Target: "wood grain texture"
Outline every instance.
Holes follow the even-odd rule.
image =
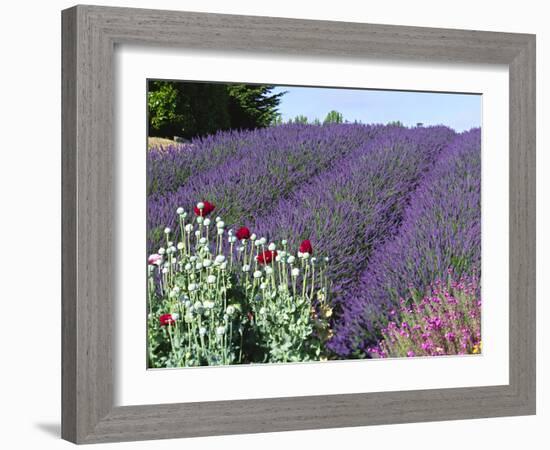
[[[62,123],[62,203],[63,207],[62,282],[62,437],[73,442],[88,443],[277,431],[530,414],[535,413],[535,37],[531,35],[337,22],[85,6],[76,6],[62,13]],[[113,171],[116,155],[113,143],[113,46],[121,43],[179,47],[203,51],[222,50],[306,57],[403,59],[417,61],[506,64],[510,73],[510,377],[509,385],[472,388],[318,396],[160,405],[113,407],[112,328],[111,315],[115,306],[113,235],[115,197]]]

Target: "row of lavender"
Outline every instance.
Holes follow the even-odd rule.
[[[402,224],[396,236],[377,248],[354,290],[346,292],[342,300],[344,307],[331,348],[340,355],[362,355],[377,341],[387,318],[399,310],[405,299],[423,297],[433,282],[449,279],[459,280],[474,279],[475,290],[469,294],[478,300],[480,296],[480,288],[475,280],[480,278],[481,236],[481,133],[478,128],[458,136],[442,153],[434,167],[411,196],[410,203],[405,212]],[[479,308],[473,313],[479,315]],[[465,282],[461,280],[459,287]]]
[[[296,246],[304,239],[310,239],[320,254],[330,255],[331,261],[329,276],[333,283],[332,290],[336,307],[346,292],[354,292],[359,275],[368,264],[370,255],[380,244],[394,235],[399,225],[410,194],[414,190],[422,176],[430,169],[440,152],[454,137],[454,132],[444,127],[437,127],[411,130],[399,127],[388,127],[367,143],[359,147],[342,160],[304,185],[286,198],[282,198],[273,210],[246,225],[269,240],[275,240],[281,235],[289,236],[290,246]]]
[[[346,125],[333,124],[329,126],[287,125],[245,132],[220,133],[214,137],[196,141],[182,151],[177,147],[151,151],[148,156],[149,178],[148,216],[149,252],[156,250],[163,239],[162,232],[165,226],[175,228],[174,209],[182,205],[194,205],[198,200],[207,200],[215,204],[217,212],[229,223],[236,225],[267,213],[281,199],[323,171],[384,130],[382,126]]]

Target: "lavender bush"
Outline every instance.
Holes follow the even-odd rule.
[[[442,153],[431,172],[425,177],[417,190],[413,193],[398,234],[392,239],[386,241],[374,254],[355,288],[349,291],[343,300],[344,310],[336,331],[336,335],[330,344],[331,348],[341,355],[364,355],[367,347],[374,344],[388,314],[398,303],[400,298],[405,297],[412,291],[422,296],[432,281],[444,277],[450,267],[459,278],[462,274],[479,276],[481,247],[480,242],[480,178],[481,174],[480,157],[480,129],[460,134]]]
[[[147,187],[148,195],[157,194],[162,194],[176,190],[181,186],[193,175],[212,168],[231,158],[242,149],[245,144],[261,138],[264,130],[245,131],[231,130],[193,139],[190,143],[153,147],[147,152]]]

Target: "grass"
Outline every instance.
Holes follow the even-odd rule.
[[[166,138],[154,137],[148,137],[148,149],[155,146],[166,146],[175,144],[175,141]]]

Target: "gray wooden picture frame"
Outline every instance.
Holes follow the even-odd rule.
[[[77,443],[89,443],[358,426],[398,423],[535,414],[535,35],[259,17],[88,6],[77,6],[62,11],[62,438]],[[199,50],[255,51],[275,55],[312,55],[330,58],[384,58],[422,61],[503,64],[509,67],[510,269],[509,289],[510,349],[509,384],[497,386],[261,399],[115,407],[113,401],[113,376],[112,355],[114,295],[113,262],[114,203],[113,84],[113,56],[115,45],[125,43],[187,48]]]

